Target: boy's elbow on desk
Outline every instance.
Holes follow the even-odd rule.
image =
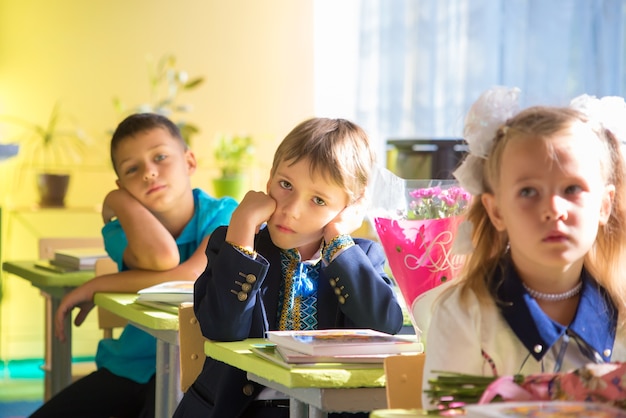
[[[166,252],[150,252],[146,251],[146,253],[139,256],[131,254],[128,254],[129,256],[127,260],[125,256],[126,263],[130,268],[157,271],[165,271],[170,270],[178,266],[180,262],[180,257],[177,253],[173,254]]]

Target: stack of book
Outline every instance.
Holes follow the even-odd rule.
[[[146,288],[139,290],[135,302],[142,305],[177,314],[180,304],[193,302],[194,286],[195,281],[168,281]]]
[[[96,262],[99,259],[108,257],[108,255],[103,247],[89,248],[83,248],[61,249],[55,251],[53,259],[39,262],[35,266],[48,270],[62,273],[76,271],[93,270]]]
[[[305,367],[381,368],[385,358],[391,355],[406,354],[415,354],[423,352],[423,344],[417,341],[415,336],[403,335],[393,335],[369,329],[326,329],[328,330],[285,331],[267,331],[267,344],[256,344],[251,347],[252,352],[268,360],[287,368],[291,368],[295,366]]]

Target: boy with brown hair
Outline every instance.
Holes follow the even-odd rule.
[[[55,334],[61,341],[65,340],[63,325],[64,318],[76,307],[80,310],[75,320],[75,325],[80,325],[94,306],[93,297],[96,292],[110,292],[133,293],[141,289],[169,280],[195,280],[206,267],[205,249],[210,235],[216,227],[227,224],[238,202],[231,198],[215,199],[199,189],[192,189],[190,178],[196,168],[195,157],[182,138],[178,127],[167,118],[156,114],[133,114],[119,124],[111,139],[111,158],[117,177],[117,188],[108,193],[103,202],[102,213],[104,224],[102,231],[107,252],[118,265],[119,272],[97,277],[77,288],[64,297],[56,314],[55,323]],[[155,412],[155,380],[156,342],[154,337],[129,324],[118,339],[105,339],[100,341],[96,355],[97,371],[73,383],[43,405],[31,417],[153,417]]]
[[[403,317],[390,279],[384,271],[385,255],[379,244],[369,240],[353,238],[349,235],[361,226],[365,212],[365,192],[374,160],[366,133],[355,124],[343,119],[312,118],[296,126],[280,144],[275,154],[266,192],[249,191],[233,214],[230,225],[215,230],[207,247],[208,266],[195,284],[194,309],[204,336],[212,340],[231,341],[263,337],[268,330],[350,328],[369,328],[396,334],[402,327]],[[174,417],[287,417],[289,412],[287,396],[248,380],[245,372],[207,357],[202,371],[179,405]]]

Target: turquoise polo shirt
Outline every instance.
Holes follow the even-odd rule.
[[[127,325],[118,339],[104,339],[99,342],[96,357],[97,368],[105,368],[116,375],[127,378],[139,383],[147,383],[156,372],[156,339],[147,333],[132,325]],[[229,197],[218,199],[210,196],[200,189],[193,189],[195,213],[176,241],[179,250],[181,262],[186,261],[196,250],[204,238],[212,233],[219,226],[229,224],[232,213],[237,205],[236,201]],[[120,271],[128,269],[123,263],[123,253],[128,244],[126,236],[119,222],[115,220],[106,224],[102,230],[106,251],[117,263]]]

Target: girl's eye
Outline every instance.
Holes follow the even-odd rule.
[[[577,185],[569,185],[565,190],[566,194],[576,194],[582,191],[582,187]]]
[[[285,189],[290,190],[292,187],[291,183],[285,180],[280,180],[279,183],[280,186]]]
[[[322,199],[318,197],[314,197],[313,200],[316,205],[321,206],[325,206],[326,204],[326,202]]]
[[[522,197],[532,197],[536,195],[537,195],[537,191],[533,188],[527,187],[520,189],[519,195]]]
[[[162,154],[160,154],[155,157],[155,161],[161,161],[165,159],[166,157],[166,155]]]

